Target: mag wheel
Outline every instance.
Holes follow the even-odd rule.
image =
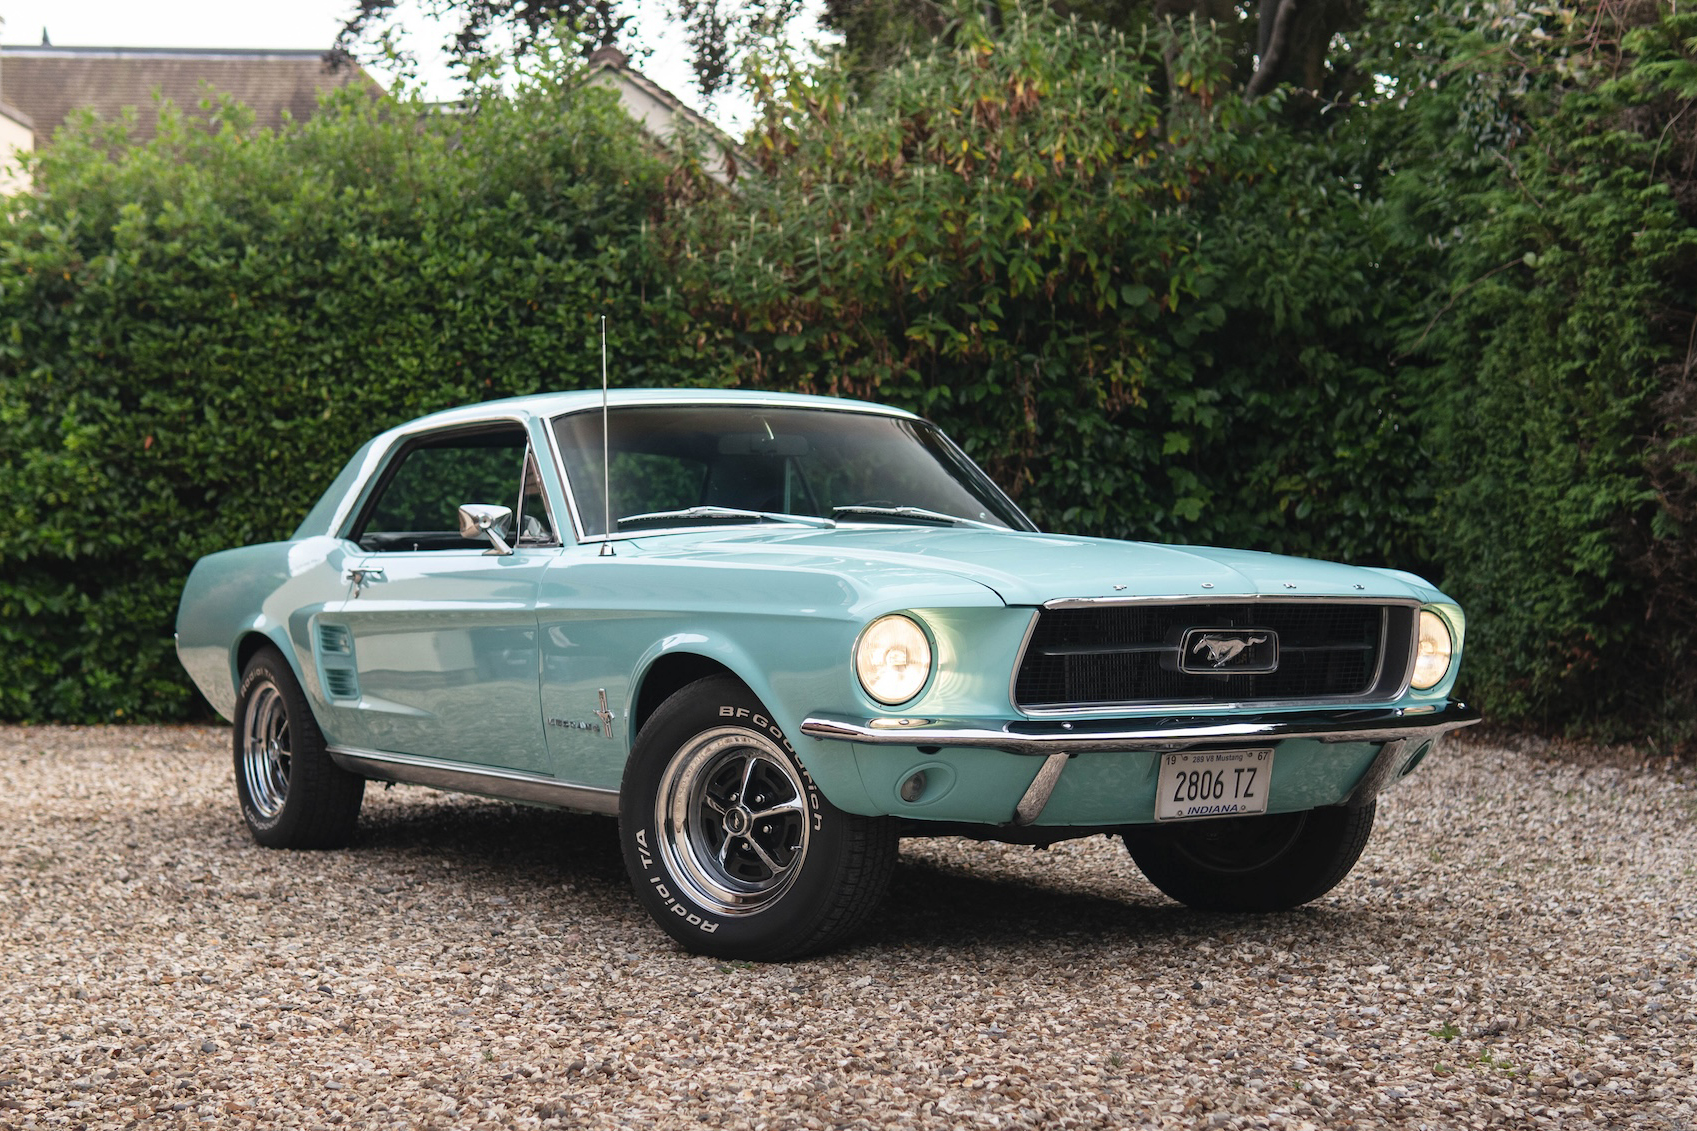
[[[1194,821],[1167,826],[1141,826],[1124,830],[1123,839],[1140,870],[1157,888],[1180,902],[1201,910],[1262,912],[1283,910],[1311,901],[1331,890],[1349,873],[1365,848],[1374,821],[1375,805],[1354,809],[1331,807],[1293,813]]]
[[[781,731],[745,687],[730,677],[711,677],[684,688],[657,710],[639,732],[621,791],[620,833],[627,868],[642,904],[664,929],[691,951],[723,957],[777,961],[816,952],[837,944],[864,921],[881,898],[896,854],[894,822],[841,813],[820,795]]]
[[[364,779],[335,765],[291,669],[275,649],[265,647],[252,658],[245,669],[237,700],[233,755],[238,798],[245,822],[256,841],[271,848],[331,848],[344,846],[351,839],[363,797]]]

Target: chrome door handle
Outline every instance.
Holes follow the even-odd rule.
[[[357,588],[371,583],[385,580],[385,573],[383,567],[363,567],[347,569],[346,578]]]

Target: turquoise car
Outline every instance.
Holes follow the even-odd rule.
[[[233,721],[236,792],[250,833],[268,847],[327,849],[350,841],[367,780],[399,782],[617,817],[624,859],[641,904],[685,948],[710,955],[775,961],[828,949],[861,924],[881,898],[902,836],[962,835],[1040,845],[1101,832],[1121,837],[1141,870],[1165,893],[1198,909],[1269,912],[1318,898],[1349,873],[1370,835],[1378,793],[1412,771],[1445,733],[1479,719],[1452,695],[1463,635],[1463,610],[1416,575],[1256,553],[1045,534],[939,430],[905,411],[855,401],[769,393],[647,390],[539,395],[442,411],[383,433],[361,448],[287,541],[228,550],[199,560],[186,583],[177,623],[180,661],[214,708]]]

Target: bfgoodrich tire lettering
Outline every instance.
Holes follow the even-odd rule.
[[[325,749],[325,742],[292,670],[278,651],[265,647],[250,660],[244,671],[236,705],[233,751],[237,793],[244,820],[255,840],[268,847],[310,849],[345,847],[353,835],[363,797],[364,779],[336,766]]]
[[[1294,813],[1190,821],[1164,826],[1127,828],[1123,838],[1141,872],[1158,888],[1176,900],[1201,910],[1265,912],[1283,910],[1311,901],[1331,890],[1349,873],[1365,848],[1374,821],[1375,805],[1354,809],[1332,807]]]
[[[660,925],[689,950],[713,956],[773,961],[803,956],[835,945],[865,921],[884,891],[897,849],[894,822],[842,813],[824,800],[780,729],[741,682],[722,676],[700,680],[679,691],[650,717],[637,737],[621,790],[620,834],[626,865],[640,901]]]

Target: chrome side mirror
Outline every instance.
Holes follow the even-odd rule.
[[[458,507],[459,530],[462,537],[470,540],[486,535],[493,546],[486,555],[511,555],[514,549],[502,536],[499,528],[511,519],[512,511],[509,507],[486,504],[469,503]]]

